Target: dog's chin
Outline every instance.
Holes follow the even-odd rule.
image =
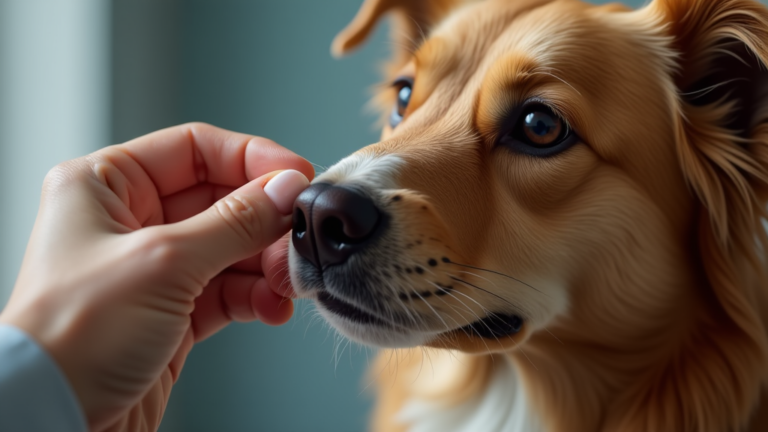
[[[405,348],[423,345],[433,337],[432,335],[422,334],[404,329],[397,328],[384,323],[365,323],[345,317],[331,311],[320,302],[316,300],[316,307],[322,317],[338,331],[344,336],[354,341],[362,344],[380,348]]]

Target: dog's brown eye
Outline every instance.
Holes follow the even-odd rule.
[[[410,100],[412,90],[410,86],[406,85],[401,88],[398,93],[397,106],[397,113],[401,118],[404,114]]]
[[[560,118],[549,113],[537,110],[526,114],[523,120],[523,130],[526,136],[532,143],[544,146],[549,146],[558,139],[563,128],[563,122]]]
[[[397,90],[397,99],[396,104],[390,116],[390,126],[393,128],[397,126],[402,120],[410,100],[412,91],[413,83],[410,78],[399,78],[393,85]]]
[[[501,126],[508,131],[501,136],[499,142],[517,152],[540,157],[547,157],[561,152],[577,142],[577,137],[569,128],[566,122],[548,106],[538,102],[533,102],[525,105],[517,110],[508,120],[505,126]]]

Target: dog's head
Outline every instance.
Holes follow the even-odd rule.
[[[766,108],[768,13],[750,0],[658,0],[635,12],[618,5],[594,6],[574,0],[490,0],[475,2],[440,0],[367,0],[353,22],[334,40],[334,53],[343,54],[360,44],[382,15],[394,11],[395,52],[388,71],[390,84],[376,99],[386,106],[387,118],[381,141],[364,148],[325,171],[296,201],[290,258],[291,280],[298,295],[315,299],[320,313],[343,334],[362,343],[391,347],[427,345],[478,351],[511,349],[556,324],[564,336],[619,345],[630,339],[650,342],[696,306],[680,306],[689,301],[720,304],[717,318],[759,339],[757,301],[738,274],[751,258],[753,265],[762,259],[760,229],[768,179],[768,112]]]

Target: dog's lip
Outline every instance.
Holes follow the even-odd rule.
[[[327,291],[320,291],[317,295],[316,299],[322,306],[331,312],[357,323],[387,327],[392,327],[392,324],[358,307],[331,294]]]
[[[445,333],[452,333],[458,331],[462,331],[470,335],[477,336],[486,339],[496,339],[511,336],[519,333],[523,326],[524,320],[519,315],[513,314],[503,314],[495,313],[482,319],[473,322],[467,325]]]
[[[464,326],[441,333],[442,336],[457,332],[486,339],[497,339],[515,335],[521,331],[525,320],[517,314],[494,313]],[[317,294],[316,299],[325,309],[334,314],[359,324],[379,326],[395,329],[395,325],[324,290]]]

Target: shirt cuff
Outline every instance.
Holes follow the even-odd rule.
[[[66,378],[52,357],[30,337],[16,327],[0,324],[0,432],[47,432],[51,431],[64,432],[83,432],[88,430],[84,415],[77,399]]]

